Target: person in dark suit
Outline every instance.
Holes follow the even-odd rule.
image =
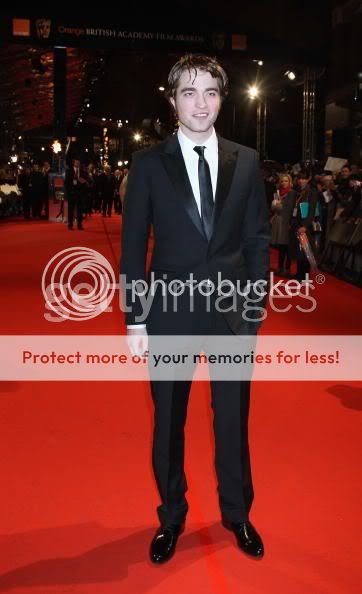
[[[153,224],[154,244],[150,272],[167,283],[175,279],[185,280],[191,272],[199,282],[217,283],[218,273],[226,279],[255,282],[268,279],[270,232],[264,186],[260,174],[257,153],[253,150],[222,138],[215,133],[214,125],[228,88],[227,75],[216,60],[205,56],[183,56],[174,66],[169,73],[167,95],[178,117],[179,125],[177,134],[148,149],[135,153],[127,184],[123,217],[121,271],[129,347],[133,354],[142,355],[148,351],[148,336],[161,335],[255,335],[261,321],[250,322],[243,318],[241,307],[221,312],[215,307],[205,308],[205,296],[196,293],[192,309],[186,292],[180,297],[176,308],[164,308],[161,294],[156,292],[145,321],[141,298],[128,295],[125,283],[147,282],[145,266],[148,238]],[[248,440],[248,420],[250,389],[250,381],[211,381],[212,405],[214,412],[215,456],[220,509],[224,526],[234,532],[240,549],[254,557],[261,557],[264,551],[262,539],[250,521],[249,514],[253,499],[253,490]],[[150,556],[152,563],[163,563],[173,556],[179,535],[183,531],[188,505],[185,495],[187,486],[184,470],[184,426],[192,378],[188,381],[158,381],[151,378],[151,389],[155,410],[153,445],[153,467],[161,501],[157,511],[161,523],[151,543]]]
[[[102,213],[103,217],[112,217],[112,209],[114,197],[115,189],[115,179],[113,174],[109,165],[105,165],[103,174],[101,176],[102,207]]]
[[[32,210],[32,216],[35,218],[39,218],[41,217],[43,201],[43,177],[38,163],[34,163],[30,176],[29,184],[30,194],[30,199]]]
[[[44,161],[43,165],[41,173],[42,173],[42,206],[45,218],[48,220],[49,218],[49,195],[50,173],[51,169],[49,161]]]
[[[121,214],[122,210],[122,206],[120,196],[120,189],[123,177],[121,170],[117,168],[114,173],[114,205],[115,213],[117,214]]]
[[[25,167],[20,174],[18,184],[22,194],[23,204],[23,213],[25,219],[30,219],[31,215],[31,205],[32,207],[31,200],[32,196],[31,195],[31,190],[30,181],[31,171],[30,167]]]
[[[68,203],[68,229],[73,230],[74,214],[75,208],[77,215],[77,226],[78,230],[83,230],[82,220],[83,220],[85,195],[87,188],[85,176],[81,169],[81,165],[79,159],[73,159],[73,165],[66,171],[65,182],[65,186]]]

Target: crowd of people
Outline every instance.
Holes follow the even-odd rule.
[[[22,167],[3,169],[0,172],[0,216],[2,217],[23,215],[25,219],[37,219],[49,217],[49,206],[50,174],[51,168],[49,162],[45,161],[43,164],[35,163],[31,165],[27,165]]]
[[[109,217],[113,214],[122,214],[122,201],[128,172],[127,168],[118,168],[113,172],[108,164],[103,167],[96,168],[94,164],[82,165],[78,159],[73,159],[71,165],[66,168],[64,182],[60,186],[63,190],[62,197],[68,204],[68,224],[72,227],[75,216],[81,229],[83,218],[97,212]],[[57,195],[54,179],[58,181],[61,176],[52,172],[49,162],[40,163],[36,162],[31,165],[20,166],[0,170],[0,216],[4,218],[16,216],[23,216],[25,220],[36,219],[49,219],[49,200]]]
[[[306,236],[316,261],[320,264],[326,263],[330,255],[330,248],[338,225],[339,230],[349,221],[351,233],[361,224],[362,212],[361,172],[358,167],[346,164],[339,172],[299,170],[297,174],[287,167],[283,173],[268,172],[265,177],[266,190],[270,209],[272,232],[271,245],[278,250],[278,264],[276,272],[282,276],[290,277],[292,261],[296,260],[296,272],[293,276],[301,281],[310,270],[310,262],[301,241],[302,235]]]
[[[102,213],[103,217],[111,217],[113,212],[120,215],[122,211],[122,204],[128,172],[126,168],[123,169],[117,168],[113,173],[111,167],[107,164],[101,169],[97,168],[91,163],[86,167],[82,167],[79,159],[73,159],[72,166],[67,169],[65,177],[65,196],[68,203],[68,229],[73,230],[75,216],[77,220],[77,229],[83,230],[83,220],[85,216],[90,216],[94,213]]]
[[[358,166],[346,164],[337,172],[326,171],[318,165],[308,168],[299,165],[291,167],[286,164],[281,172],[268,168],[262,163],[266,193],[269,205],[272,234],[271,244],[278,252],[277,274],[286,277],[294,277],[301,281],[310,270],[310,262],[302,246],[301,237],[306,237],[318,264],[327,269],[329,264],[332,272],[336,272],[343,253],[343,245],[338,249],[338,243],[335,239],[339,232],[348,243],[348,238],[362,221],[362,171]],[[97,212],[104,217],[111,217],[112,213],[120,215],[127,182],[128,169],[123,167],[114,170],[107,164],[98,168],[92,163],[84,166],[76,157],[66,169],[64,184],[64,198],[68,205],[67,214],[68,229],[73,230],[75,221],[79,230],[83,229],[83,219]],[[50,163],[46,160],[43,164],[35,163],[31,166],[25,166],[17,171],[2,172],[1,179],[0,216],[19,215],[27,219],[49,218],[49,196],[54,195]],[[361,239],[357,239],[357,253],[361,254]],[[296,262],[296,270],[292,270],[292,261]],[[346,227],[349,224],[346,238]]]

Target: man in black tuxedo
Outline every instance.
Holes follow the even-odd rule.
[[[120,189],[123,177],[120,169],[118,168],[117,168],[114,173],[114,205],[115,213],[117,214],[121,214],[122,210],[122,206],[120,196]]]
[[[148,335],[255,335],[261,321],[250,322],[242,316],[243,297],[236,308],[221,312],[214,306],[207,312],[205,297],[196,292],[191,309],[189,297],[185,292],[178,300],[177,308],[164,307],[163,295],[157,291],[145,320],[141,297],[130,296],[125,288],[126,283],[146,282],[145,264],[150,226],[154,229],[154,246],[150,271],[156,279],[163,279],[166,284],[175,279],[186,281],[191,272],[198,282],[217,283],[219,275],[235,284],[237,280],[243,285],[249,280],[254,283],[268,278],[270,233],[264,188],[258,166],[258,159],[255,151],[217,136],[213,126],[227,91],[227,75],[215,59],[190,55],[182,58],[170,71],[168,82],[168,97],[178,117],[179,127],[177,134],[150,148],[136,153],[128,179],[123,218],[121,270],[126,308],[128,343],[132,354],[142,355],[148,351]],[[253,494],[248,441],[248,422],[250,383],[246,381],[211,381],[212,405],[214,412],[215,462],[218,481],[219,502],[224,526],[234,532],[239,547],[251,556],[262,557],[264,550],[261,538],[249,520]],[[174,553],[179,534],[183,531],[188,505],[185,496],[187,485],[184,470],[184,430],[188,397],[191,385],[190,381],[150,381],[155,411],[153,446],[153,467],[161,501],[158,511],[160,526],[151,542],[150,557],[155,564],[167,561]]]
[[[68,203],[68,229],[73,230],[74,212],[76,208],[77,215],[77,226],[78,230],[83,230],[83,225],[82,225],[84,210],[85,193],[87,189],[87,185],[85,177],[82,171],[79,159],[73,159],[72,167],[66,170],[65,183],[66,195]]]
[[[115,189],[115,179],[112,173],[110,165],[105,165],[103,175],[102,173],[100,183],[101,183],[102,205],[102,211],[103,217],[112,217],[112,209],[114,197]]]

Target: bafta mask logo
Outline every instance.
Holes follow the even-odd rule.
[[[225,49],[225,33],[217,32],[218,33],[213,33],[212,38],[212,44],[214,49],[217,50],[221,51]]]
[[[37,35],[39,39],[48,39],[50,35],[51,29],[51,20],[49,19],[37,19],[36,22],[36,29]]]

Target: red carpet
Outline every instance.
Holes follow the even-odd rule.
[[[155,509],[158,499],[151,468],[152,407],[147,384],[64,382],[2,382],[0,398],[1,431],[0,436],[1,513],[0,518],[0,590],[20,594],[119,594],[124,592],[174,594],[359,594],[361,586],[361,479],[362,386],[356,383],[253,383],[250,428],[250,438],[256,495],[251,518],[264,538],[266,554],[262,561],[250,560],[236,548],[233,535],[220,527],[213,462],[212,421],[207,384],[194,384],[189,407],[186,454],[190,509],[185,533],[181,536],[175,558],[163,567],[153,567],[148,560],[148,545],[157,524]],[[72,322],[52,323],[46,321],[40,282],[44,266],[57,251],[73,245],[88,246],[101,252],[117,268],[120,240],[120,218],[102,220],[98,215],[85,224],[87,231],[69,233],[63,224],[12,222],[1,225],[2,243],[1,289],[2,334],[115,334],[125,330],[118,310],[79,324]],[[361,334],[361,291],[329,276],[317,290],[318,308],[313,314],[303,314],[295,310],[283,315],[271,312],[262,330],[266,334]]]

